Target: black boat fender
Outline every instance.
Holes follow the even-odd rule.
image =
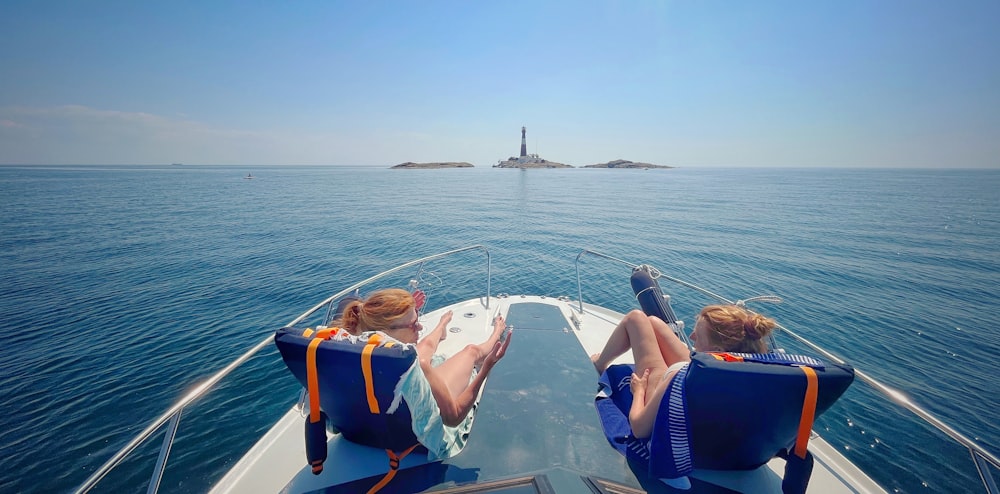
[[[670,305],[669,298],[665,297],[656,279],[651,276],[649,266],[644,265],[635,268],[630,279],[631,286],[642,309],[647,315],[655,316],[668,323],[677,323],[677,318]]]

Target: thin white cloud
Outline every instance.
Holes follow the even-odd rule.
[[[496,142],[433,132],[360,127],[334,131],[273,129],[251,130],[215,126],[194,120],[147,113],[99,109],[78,105],[47,107],[9,107],[0,109],[0,163],[13,164],[164,164],[168,163],[249,165],[254,164],[290,164],[390,166],[407,161],[468,161],[478,166],[489,166],[517,150],[513,137],[498,148]]]
[[[0,107],[0,164],[166,164],[279,165],[284,164],[389,166],[407,161],[465,161],[484,168],[517,153],[519,124],[502,136],[496,127],[471,130],[437,126],[413,131],[405,124],[394,127],[392,118],[384,125],[363,124],[336,131],[273,129],[252,130],[217,126],[184,117],[91,108],[80,104],[48,107]],[[630,135],[581,135],[542,129],[529,134],[529,150],[549,160],[579,166],[621,159],[679,166],[909,166],[924,167],[977,166],[996,167],[1000,141],[985,141],[966,132],[923,134],[908,136],[838,132],[818,126],[786,133],[779,141],[766,133],[740,128],[717,131],[710,139],[697,133],[645,131]]]
[[[327,164],[335,162],[334,152],[338,147],[346,149],[352,140],[346,136],[337,136],[271,131],[259,131],[218,127],[201,122],[147,113],[97,109],[79,105],[66,105],[51,107],[0,107],[0,163],[24,164],[156,164],[176,162],[210,164]]]

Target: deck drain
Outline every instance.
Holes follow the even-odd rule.
[[[462,315],[466,318],[475,318],[476,316],[477,315],[473,312],[467,312]]]
[[[454,333],[461,332],[461,328],[457,326],[452,326],[454,327],[451,327],[447,330],[451,333]]]

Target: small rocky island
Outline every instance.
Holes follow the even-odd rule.
[[[543,159],[537,154],[528,154],[526,140],[526,128],[522,126],[521,133],[521,142],[520,153],[518,157],[510,157],[505,160],[501,160],[495,165],[492,166],[495,168],[518,168],[522,169],[535,168],[574,168],[573,166]]]
[[[535,168],[575,168],[571,165],[554,162],[539,158],[537,155],[528,155],[516,158],[514,156],[502,161],[492,167],[497,168],[520,168],[524,169]]]
[[[618,159],[601,164],[587,165],[583,168],[639,168],[643,169],[660,168],[664,169],[675,168],[671,166],[661,165],[656,165],[648,163],[634,162],[626,160]]]
[[[471,168],[475,166],[467,162],[436,162],[422,163],[406,162],[390,167],[393,169],[429,169],[452,168]]]
[[[503,160],[499,160],[497,164],[493,165],[493,168],[514,168],[525,169],[554,168],[575,168],[574,166],[543,159],[537,154],[531,154],[527,153],[526,128],[522,126],[521,133],[521,144],[519,156],[513,156]],[[675,167],[617,159],[601,164],[587,165],[582,168],[623,168],[646,169],[667,169]],[[390,167],[394,169],[429,169],[452,168],[471,168],[475,166],[467,162],[436,162],[424,163],[406,162]]]

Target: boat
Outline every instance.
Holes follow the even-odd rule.
[[[256,178],[251,174],[253,173],[248,173],[248,175],[243,178],[246,179],[252,179]]]
[[[240,366],[274,346],[284,332],[293,330],[309,333],[322,330],[336,314],[339,302],[350,295],[388,287],[405,287],[427,298],[419,319],[429,331],[447,310],[455,314],[438,351],[447,354],[484,339],[497,315],[505,315],[512,339],[506,356],[493,368],[482,391],[466,446],[456,456],[432,461],[424,454],[408,454],[394,460],[385,450],[350,442],[332,429],[320,432],[327,458],[318,474],[308,461],[302,425],[309,422],[313,405],[305,388],[278,421],[260,435],[249,429],[245,433],[257,439],[248,450],[224,456],[236,460],[211,483],[211,493],[280,492],[365,492],[377,487],[382,492],[539,492],[543,493],[728,492],[781,492],[791,460],[776,457],[751,470],[695,469],[689,473],[687,490],[654,478],[612,446],[594,404],[599,402],[598,377],[588,355],[599,352],[624,312],[588,300],[607,300],[622,295],[646,311],[666,309],[670,325],[685,342],[684,322],[673,317],[671,306],[681,294],[705,303],[753,304],[768,297],[734,301],[668,274],[650,264],[637,264],[586,248],[576,257],[576,287],[564,295],[493,293],[491,255],[484,246],[476,245],[412,260],[341,289],[308,310],[210,376],[151,423],[80,485],[76,492],[88,492],[143,445],[162,437],[162,444],[149,480],[148,492],[157,492],[173,446],[183,411],[215,389]],[[796,428],[806,425],[808,450],[814,461],[806,493],[883,493],[888,491],[814,430],[796,417]],[[852,369],[857,382],[872,387],[890,404],[902,407],[969,451],[987,493],[998,493],[990,468],[1000,468],[998,457],[897,392],[858,369]],[[851,368],[843,359],[780,325],[777,337],[792,339],[829,365]],[[642,273],[654,282],[636,289],[636,273]],[[628,365],[632,356],[627,352],[614,363]],[[294,382],[291,371],[276,378]],[[476,279],[472,265],[482,270],[483,279]],[[771,349],[783,347],[772,339]],[[196,447],[213,448],[210,442]],[[599,272],[593,280],[586,273]]]

